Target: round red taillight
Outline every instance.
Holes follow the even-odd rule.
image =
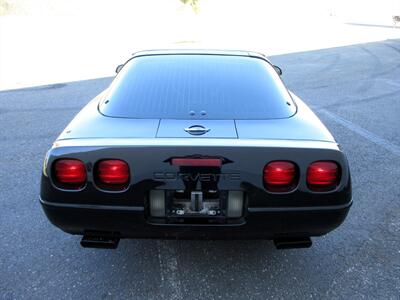
[[[335,189],[338,185],[340,181],[340,169],[337,163],[330,161],[317,161],[311,164],[310,164],[307,170],[307,184],[309,188],[314,191],[329,191]]]
[[[103,160],[97,163],[95,170],[95,176],[96,184],[101,188],[105,189],[118,190],[125,189],[129,183],[130,175],[130,170],[128,164],[122,160],[110,159],[108,160]]]
[[[296,187],[298,179],[298,173],[296,165],[294,163],[287,161],[274,161],[269,163],[264,167],[263,176],[264,185],[268,191],[275,192],[287,192],[292,190]]]
[[[55,183],[61,187],[67,189],[78,189],[82,188],[85,184],[87,179],[86,170],[85,166],[83,162],[77,159],[59,159],[54,162],[53,166],[54,178]]]

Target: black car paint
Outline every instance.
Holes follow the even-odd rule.
[[[328,131],[303,102],[292,94],[297,110],[295,114],[288,118],[269,120],[234,120],[226,132],[220,120],[204,120],[190,119],[186,120],[142,119],[111,118],[101,114],[98,109],[99,104],[106,99],[107,90],[89,103],[67,127],[46,155],[41,182],[40,202],[49,220],[64,231],[74,234],[94,233],[119,237],[154,238],[249,238],[306,237],[323,235],[334,229],[344,221],[351,205],[351,178],[347,160]],[[210,179],[220,191],[239,190],[245,193],[246,199],[242,216],[235,220],[224,220],[219,224],[170,224],[166,219],[154,218],[149,215],[148,195],[150,190],[158,189],[169,190],[183,189],[203,177]],[[92,172],[97,161],[108,158],[121,159],[127,162],[131,168],[131,181],[124,191],[107,191],[96,186]],[[299,170],[299,183],[292,191],[284,193],[270,193],[264,187],[262,177],[263,167],[272,160],[288,160],[295,163]],[[305,181],[305,176],[308,165],[316,160],[332,160],[338,163],[342,172],[341,181],[335,190],[326,192],[314,192],[309,190]],[[74,158],[82,160],[85,164],[88,175],[87,183],[81,190],[73,191],[59,188],[52,178],[52,163],[58,158]],[[165,163],[172,157],[183,157],[189,155],[222,156],[231,161],[219,170],[210,172],[183,170]],[[200,136],[192,136],[183,129],[204,122],[212,130]],[[165,126],[160,127],[161,123],[177,127],[171,134]],[[176,178],[168,179],[159,174],[177,174]],[[218,123],[221,129],[217,135],[212,132]],[[233,135],[224,136],[233,130]],[[266,59],[256,55],[256,59]],[[235,174],[234,178],[225,174]],[[153,53],[147,55],[165,55]]]

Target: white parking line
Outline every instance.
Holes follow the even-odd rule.
[[[387,140],[382,138],[359,126],[335,114],[324,109],[318,109],[318,112],[322,113],[336,122],[342,125],[348,129],[352,131],[374,143],[384,148],[394,154],[400,157],[400,147],[392,143]]]
[[[166,241],[161,240],[157,241],[158,251],[158,256],[160,265],[161,279],[161,287],[163,290],[165,289],[170,292],[168,299],[177,300],[183,299],[181,288],[181,283],[178,277],[178,270],[177,253],[176,253],[174,241]]]

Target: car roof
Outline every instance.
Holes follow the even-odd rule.
[[[263,59],[271,63],[264,54],[257,52],[253,51],[239,50],[235,50],[213,49],[154,49],[150,50],[144,50],[133,53],[132,58],[141,56],[164,55],[214,55],[237,56],[242,56],[253,57]]]

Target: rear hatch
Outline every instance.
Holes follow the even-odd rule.
[[[67,128],[59,138],[159,138],[272,139],[334,141],[332,137],[314,114],[298,99],[287,91],[279,77],[269,63],[261,59],[246,56],[224,55],[152,55],[135,58],[126,64],[108,89],[88,105]]]
[[[160,119],[156,137],[163,138],[203,137],[210,138],[238,138],[235,120],[273,120],[291,118],[296,112],[296,107],[291,97],[273,68],[267,61],[254,57],[235,55],[177,55],[153,55],[134,58],[125,65],[112,84],[106,96],[99,106],[99,111],[105,116],[115,118],[136,120],[147,119],[151,120]]]

